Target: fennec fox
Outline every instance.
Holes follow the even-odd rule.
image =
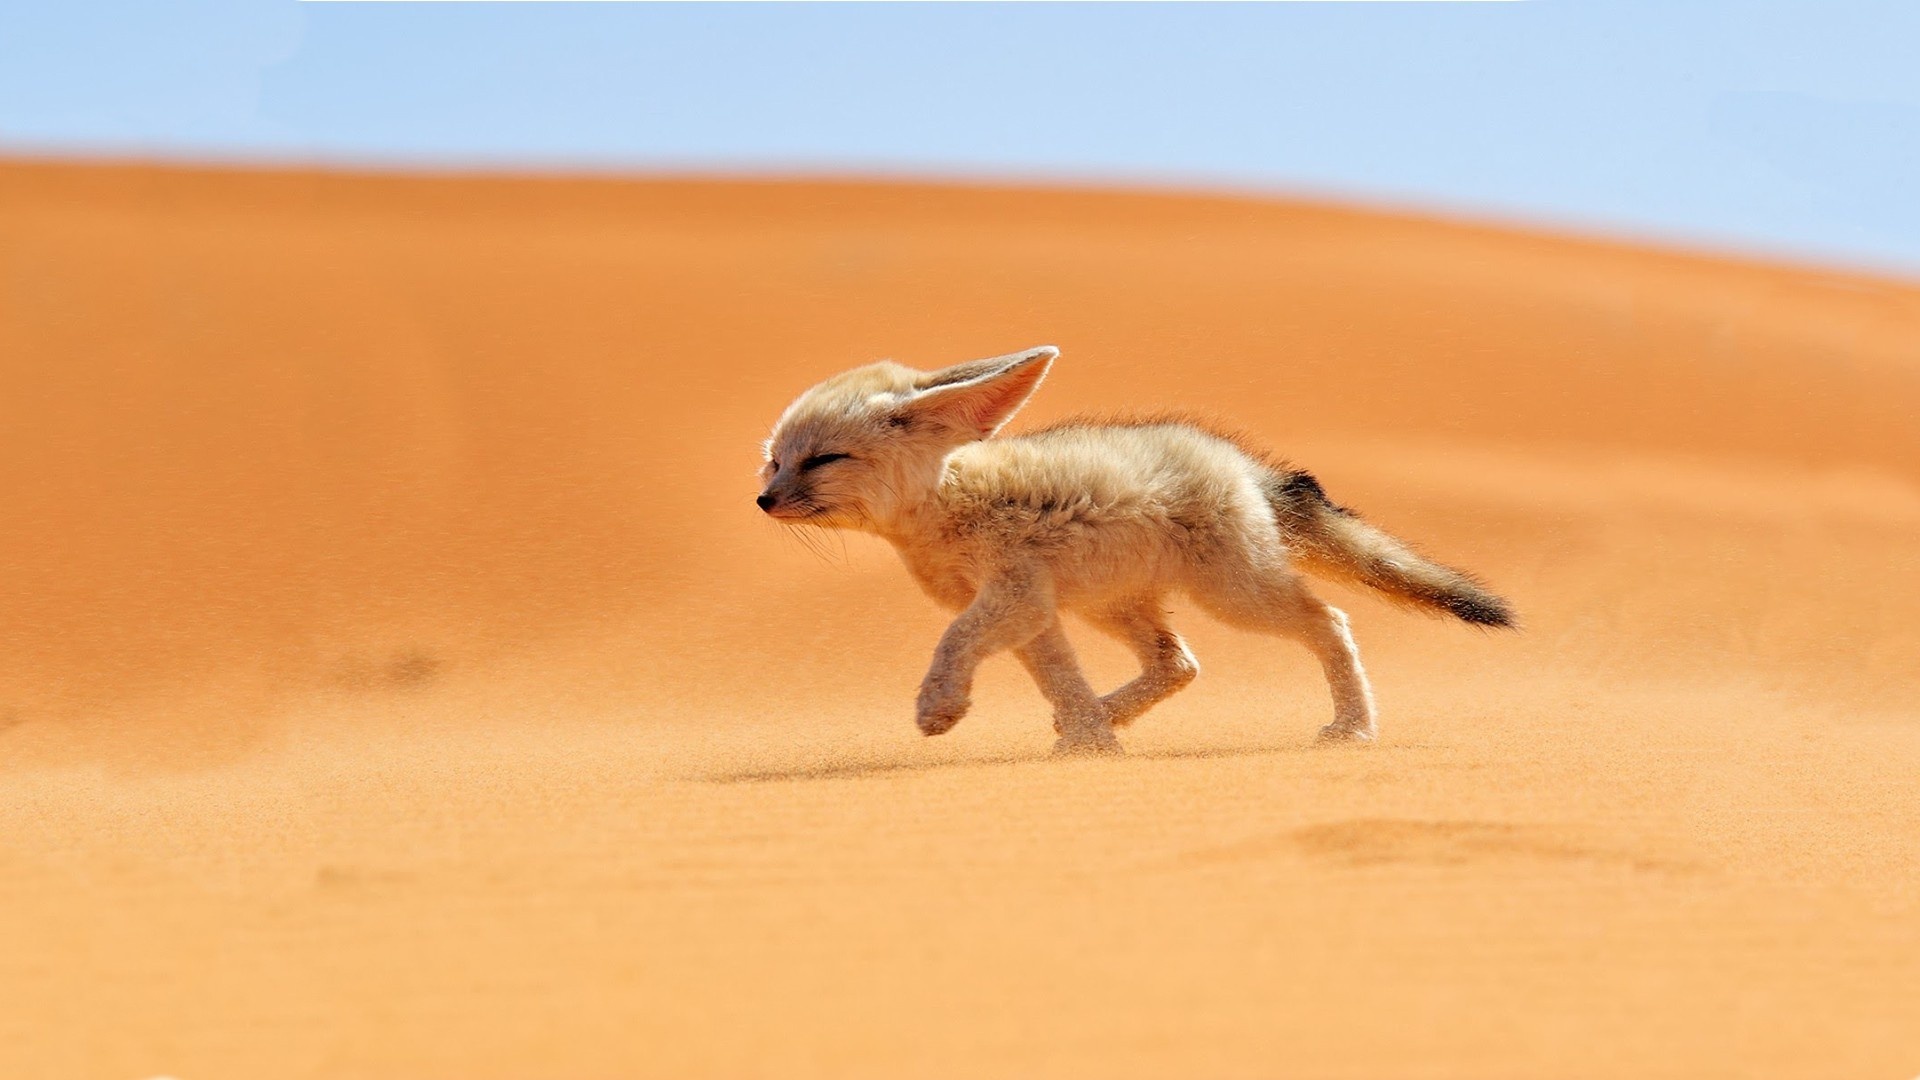
[[[926,736],[947,732],[966,714],[976,667],[990,654],[1013,649],[1054,708],[1058,752],[1117,752],[1114,730],[1188,684],[1198,674],[1195,658],[1164,618],[1165,597],[1182,592],[1225,622],[1298,639],[1317,655],[1331,687],[1335,719],[1319,733],[1326,740],[1372,741],[1376,712],[1345,614],[1312,595],[1297,569],[1368,586],[1399,602],[1486,626],[1510,626],[1509,606],[1467,575],[1431,562],[1329,500],[1313,477],[1196,423],[1175,419],[1069,422],[1015,437],[993,437],[1039,385],[1059,350],[1044,346],[925,373],[886,361],[839,374],[805,392],[783,413],[766,444],[760,509],[782,522],[867,531],[891,541],[920,587],[959,615],[941,637],[917,697],[917,723]],[[1071,611],[1122,641],[1143,664],[1139,676],[1103,697],[1089,687],[1062,628],[1060,612]]]

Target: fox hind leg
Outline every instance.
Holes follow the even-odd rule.
[[[1322,741],[1372,741],[1377,733],[1376,712],[1372,694],[1346,614],[1312,594],[1299,576],[1284,566],[1196,594],[1196,599],[1224,621],[1247,628],[1292,638],[1307,646],[1319,660],[1328,682],[1334,707],[1334,721],[1319,731]]]
[[[1180,636],[1167,625],[1157,598],[1146,598],[1132,604],[1100,612],[1089,619],[1094,626],[1121,641],[1135,654],[1142,666],[1139,676],[1101,698],[1112,726],[1125,726],[1161,701],[1189,685],[1198,674],[1198,663]]]
[[[1352,637],[1348,618],[1344,612],[1308,594],[1308,610],[1301,637],[1320,660],[1329,682],[1335,705],[1335,721],[1319,729],[1319,739],[1332,742],[1347,741],[1372,742],[1377,736],[1376,709],[1370,685],[1361,662],[1357,646]]]

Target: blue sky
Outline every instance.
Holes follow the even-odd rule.
[[[276,0],[23,0],[0,7],[0,152],[479,168],[858,173],[1165,184],[1287,194],[1304,193],[1920,273],[1920,3],[1898,0],[1278,4],[1268,5],[951,5],[301,4]]]

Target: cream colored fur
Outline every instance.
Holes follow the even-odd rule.
[[[1411,603],[1443,608],[1450,599],[1420,591],[1456,586],[1499,617],[1464,619],[1505,625],[1505,607],[1463,575],[1427,562],[1325,499],[1310,476],[1272,463],[1228,438],[1181,421],[1073,424],[1015,437],[993,437],[1040,383],[1059,351],[1049,346],[927,373],[887,362],[838,375],[807,391],[785,411],[767,442],[761,508],[781,521],[869,531],[891,542],[922,589],[958,615],[941,638],[919,693],[916,720],[926,735],[943,734],[965,715],[977,665],[997,651],[1013,650],[1053,706],[1060,751],[1116,751],[1113,730],[1191,682],[1199,670],[1194,656],[1165,620],[1166,599],[1182,592],[1228,623],[1297,639],[1320,659],[1332,692],[1334,717],[1323,738],[1366,741],[1376,736],[1375,705],[1344,614],[1311,594],[1291,558],[1382,588]],[[1102,697],[1088,684],[1061,625],[1060,612],[1073,612],[1126,644],[1143,666],[1138,677]]]

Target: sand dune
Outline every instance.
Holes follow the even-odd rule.
[[[1920,287],[1884,280],[1312,205],[1170,195],[850,184],[385,177],[0,164],[0,896],[0,1072],[40,1077],[525,1076],[1909,1077],[1920,1066]],[[876,542],[830,536],[816,553],[753,511],[757,442],[791,394],[830,371],[885,355],[924,367],[1043,342],[1064,355],[1020,426],[1088,409],[1186,408],[1225,419],[1314,470],[1337,498],[1513,597],[1525,632],[1481,635],[1339,591],[1378,687],[1384,741],[1367,750],[1309,748],[1329,705],[1305,653],[1181,615],[1205,674],[1128,733],[1125,760],[1052,762],[1046,710],[1013,664],[990,665],[971,717],[942,740],[914,733],[910,698],[942,619]],[[1127,676],[1117,648],[1078,634],[1102,683]]]

